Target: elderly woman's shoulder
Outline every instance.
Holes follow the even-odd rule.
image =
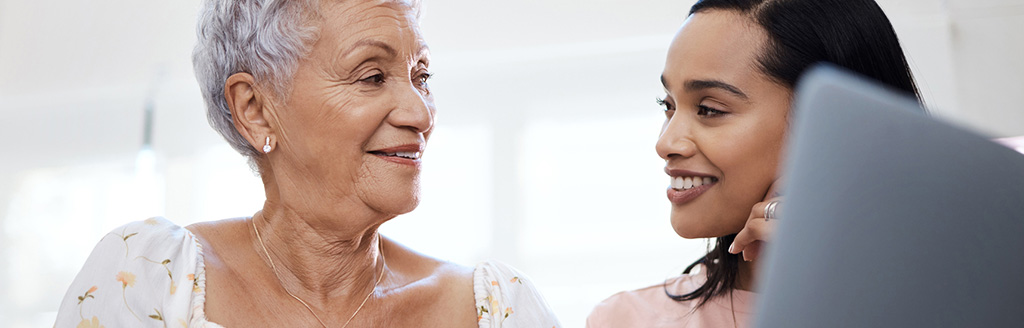
[[[245,217],[238,217],[219,220],[197,222],[189,225],[184,228],[195,234],[200,235],[223,234],[229,231],[244,231],[248,226],[248,222],[249,218]]]
[[[385,239],[385,251],[389,267],[394,263],[402,268],[403,273],[420,278],[406,286],[429,287],[432,291],[431,306],[468,312],[477,318],[477,327],[560,327],[556,318],[530,278],[520,271],[499,261],[486,261],[471,267],[437,259],[417,252],[390,240]]]
[[[199,274],[201,258],[198,245],[190,232],[166,219],[156,217],[129,223],[113,229],[98,242],[71,285],[62,301],[55,326],[61,327],[90,325],[100,321],[106,326],[138,326],[141,319],[158,315],[173,323],[189,318],[190,305],[196,290],[200,289]]]
[[[474,316],[473,279],[473,268],[442,260],[420,253],[389,238],[383,237],[383,248],[392,283],[396,285],[408,295],[414,295],[406,305],[412,306],[422,309],[426,313],[446,313],[442,318],[420,318],[429,322],[433,320],[449,321],[453,318],[470,318]],[[427,322],[423,326],[431,326]]]
[[[456,288],[460,285],[471,283],[473,275],[474,268],[435,258],[416,251],[389,238],[384,237],[384,249],[389,265],[393,264],[402,267],[410,277],[419,277],[425,279],[431,279],[433,283],[437,283]]]
[[[231,242],[230,240],[239,236],[248,236],[248,232],[249,226],[247,217],[239,217],[212,221],[207,221],[194,223],[183,228],[194,234],[204,248],[212,249],[216,249],[215,245],[224,242]]]
[[[480,327],[561,327],[556,317],[530,277],[509,265],[496,261],[488,261],[478,264],[475,268],[473,278],[474,296]]]
[[[147,245],[139,247],[151,248],[155,245],[176,246],[188,246],[194,243],[194,236],[182,227],[163,217],[152,217],[144,220],[131,222],[115,228],[108,233],[101,239],[100,244],[112,239],[119,239],[120,241],[114,243],[127,245],[136,244]]]
[[[201,247],[204,258],[204,262],[208,272],[213,271],[215,274],[218,269],[223,269],[228,264],[223,260],[244,253],[244,248],[238,245],[245,245],[245,239],[250,238],[248,218],[242,217],[195,223],[184,227],[195,236],[196,241]]]

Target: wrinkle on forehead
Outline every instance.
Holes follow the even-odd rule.
[[[352,13],[345,12],[354,9],[367,10],[377,8],[387,8],[403,13],[403,16],[410,16],[414,19],[420,19],[420,10],[419,1],[389,0],[329,0],[321,2],[320,7],[321,14],[319,18],[323,19],[334,14],[333,12],[340,10],[342,15],[357,14],[360,12]]]
[[[321,30],[320,36],[313,48],[317,51],[326,50],[332,52],[331,57],[335,57],[349,50],[354,45],[353,38],[366,39],[376,39],[385,43],[389,43],[397,47],[407,45],[410,40],[417,45],[412,49],[396,49],[408,56],[416,56],[423,52],[426,44],[419,30],[417,20],[418,12],[417,7],[406,1],[395,1],[373,0],[354,3],[347,1],[331,1],[322,5],[322,12],[320,20]],[[330,47],[323,47],[325,43],[330,43]],[[396,40],[391,36],[395,35],[400,37]]]

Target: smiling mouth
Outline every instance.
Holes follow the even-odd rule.
[[[368,153],[380,156],[392,157],[396,157],[414,160],[419,160],[422,153],[417,151],[403,152],[391,152],[375,151],[371,151]]]
[[[671,188],[677,190],[688,190],[693,188],[700,187],[706,185],[711,185],[717,183],[718,179],[714,177],[698,177],[700,176],[688,177],[676,176],[671,178]]]

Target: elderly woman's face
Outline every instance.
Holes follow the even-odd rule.
[[[434,122],[435,108],[427,85],[429,56],[411,8],[391,1],[325,2],[318,40],[298,65],[287,101],[274,112],[280,127],[276,151],[280,158],[273,167],[276,176],[287,176],[286,181],[278,181],[282,191],[281,201],[291,204],[304,204],[308,209],[347,210],[335,204],[360,203],[379,213],[395,215],[411,211],[418,203],[420,158]]]

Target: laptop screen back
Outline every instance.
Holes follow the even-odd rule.
[[[798,90],[786,169],[785,199],[776,235],[765,256],[756,321],[756,327],[1003,327],[1024,325],[1024,156],[975,134],[925,116],[914,101],[834,69],[820,67],[806,78]]]

